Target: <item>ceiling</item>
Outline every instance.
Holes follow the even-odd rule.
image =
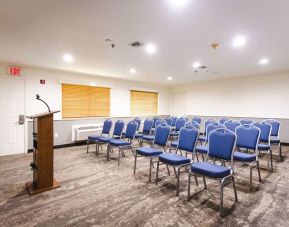
[[[174,8],[169,0],[30,0],[0,0],[0,61],[23,65],[30,65],[55,69],[65,70],[109,77],[151,82],[159,84],[172,85],[204,80],[213,80],[221,78],[255,75],[260,75],[277,72],[289,71],[289,28],[289,0],[273,0],[187,0],[187,5],[182,8]],[[127,44],[135,41],[139,41],[145,44],[154,43],[158,51],[152,55],[148,55],[145,51],[145,47],[133,48]],[[240,34],[247,37],[247,43],[244,47],[236,49],[232,45],[233,38]],[[192,66],[196,60],[209,67],[196,73]],[[66,63],[61,60],[64,53],[70,53],[75,59],[73,63]],[[269,65],[264,66],[258,65],[261,57],[266,57],[270,59]],[[220,46],[216,51],[209,46],[213,42],[219,42]],[[112,40],[116,48],[111,48],[111,42],[104,42],[108,38]],[[136,68],[136,74],[129,73],[130,68]],[[174,79],[170,81],[166,80],[170,75]]]

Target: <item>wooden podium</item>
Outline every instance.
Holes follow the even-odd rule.
[[[26,117],[33,120],[33,149],[34,147],[33,156],[33,161],[30,165],[32,169],[33,173],[33,182],[27,182],[26,185],[29,195],[33,195],[49,190],[60,187],[60,184],[53,177],[53,169],[54,171],[53,162],[54,161],[53,154],[53,137],[53,114],[61,111],[53,111],[51,112],[47,112],[31,116]]]

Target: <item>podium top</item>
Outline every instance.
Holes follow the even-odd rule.
[[[32,119],[41,117],[54,114],[59,112],[61,111],[52,111],[50,112],[46,112],[33,115],[29,116],[26,116],[26,118]]]

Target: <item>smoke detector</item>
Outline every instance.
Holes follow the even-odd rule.
[[[136,41],[129,44],[129,45],[133,47],[139,47],[144,45],[144,44],[138,41]]]

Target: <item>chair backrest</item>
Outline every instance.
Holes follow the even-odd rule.
[[[171,116],[172,122],[172,126],[175,126],[176,124],[176,122],[178,118],[174,116]]]
[[[271,125],[265,122],[257,122],[253,123],[253,125],[260,129],[260,134],[259,141],[262,142],[268,143],[270,146],[270,142],[271,128],[272,128]]]
[[[121,136],[123,130],[125,125],[123,120],[120,120],[116,121],[114,128],[113,136]]]
[[[155,126],[157,125],[155,125],[158,120],[162,120],[158,117],[154,117],[153,119],[154,123],[153,124],[153,128],[157,127]]]
[[[189,127],[190,125],[199,130],[200,128],[200,124],[194,121],[189,122],[191,121],[187,122],[185,125],[186,129],[188,125]]]
[[[178,118],[176,122],[175,130],[178,131],[183,127],[184,127],[184,126],[186,123],[186,119],[184,118]]]
[[[200,117],[194,117],[192,120],[192,122],[196,122],[200,125],[202,120],[201,119]]]
[[[112,127],[112,121],[109,119],[108,119],[104,121],[102,132],[101,134],[107,134],[108,135],[109,134]]]
[[[236,128],[241,125],[240,122],[233,120],[229,120],[225,122],[224,121],[224,125],[226,128],[227,129],[233,132],[235,132]]]
[[[206,134],[207,133],[206,129],[207,131],[207,126],[212,123],[217,123],[219,122],[214,119],[209,119],[205,121],[205,125],[204,128],[205,126],[204,131],[205,129],[204,133]]]
[[[166,118],[165,120],[168,125],[171,126],[172,126],[173,119],[171,118]]]
[[[207,126],[206,133],[207,133],[206,136],[206,141],[208,141],[208,137],[211,131],[218,129],[225,129],[225,126],[222,124],[218,122],[214,122],[212,123]]]
[[[241,119],[240,121],[241,125],[250,124],[254,123],[255,121],[251,119]]]
[[[260,132],[259,128],[258,128],[253,125],[241,125],[236,128],[237,141],[236,139],[236,147],[241,148],[249,149],[257,151],[257,145],[259,140]]]
[[[135,121],[130,121],[127,125],[126,131],[125,134],[125,138],[132,139],[134,139],[137,129],[138,125],[139,124]]]
[[[162,125],[162,124],[158,126],[157,125],[155,133],[154,144],[161,146],[166,146],[170,133],[170,126],[166,125]]]
[[[147,118],[144,122],[143,130],[143,134],[150,134],[152,127],[154,123],[153,119],[148,118],[148,120]]]
[[[263,121],[271,125],[272,129],[271,127],[271,136],[279,137],[280,127],[281,125],[279,121],[273,119],[270,119]]]
[[[231,169],[233,166],[233,152],[235,144],[236,138],[236,134],[226,129],[217,129],[212,131],[211,131],[209,135],[209,139],[208,156],[211,157],[228,161],[230,160],[231,162]]]
[[[163,123],[167,124],[165,120],[159,119],[155,122],[155,128],[159,125]]]
[[[134,119],[134,120],[137,124],[137,132],[139,130],[141,123],[141,119],[137,117],[137,118]]]
[[[197,129],[192,126],[192,128],[188,128],[186,125],[186,127],[182,127],[180,130],[178,141],[178,149],[186,151],[193,152],[195,148],[196,143],[198,138],[199,132]],[[191,126],[190,124],[189,126]]]
[[[232,120],[229,118],[224,117],[226,118],[222,118],[218,121],[222,124],[223,124],[227,121]]]

